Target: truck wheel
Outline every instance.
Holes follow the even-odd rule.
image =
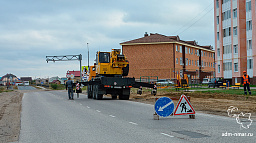
[[[112,99],[117,99],[117,95],[112,95]]]
[[[92,85],[88,85],[87,88],[88,99],[91,99],[92,97]]]
[[[129,100],[130,95],[119,95],[119,99],[122,100]]]
[[[96,94],[95,96],[96,92],[96,88],[95,87],[97,86],[93,85],[92,96],[93,99],[96,99]]]
[[[103,95],[101,94],[99,94],[98,90],[99,92],[99,85],[95,85],[95,99],[100,100],[102,99]]]

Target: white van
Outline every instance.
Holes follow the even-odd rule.
[[[29,86],[29,81],[25,81],[23,82],[25,86]]]

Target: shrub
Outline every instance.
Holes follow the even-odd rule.
[[[58,86],[57,84],[51,84],[51,87],[56,90]]]

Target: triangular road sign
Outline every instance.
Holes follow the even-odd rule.
[[[174,112],[174,115],[184,115],[191,114],[195,114],[195,111],[189,101],[185,95],[181,95],[181,96]]]

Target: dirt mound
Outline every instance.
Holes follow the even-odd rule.
[[[251,113],[253,119],[256,119],[256,96],[233,95],[225,94],[219,94],[221,93],[215,94],[208,93],[192,92],[183,93],[179,92],[172,92],[168,93],[167,92],[163,92],[158,94],[160,95],[154,96],[149,93],[145,93],[141,95],[138,95],[134,93],[131,94],[130,100],[134,101],[147,103],[150,104],[154,104],[155,102],[155,98],[166,97],[175,97],[178,99],[183,94],[191,97],[191,103],[193,107],[196,111],[201,111],[205,113],[218,115],[227,116],[227,110],[230,106],[234,106],[238,108],[240,113],[241,112],[246,113]],[[178,100],[174,100],[174,104],[177,105]]]

